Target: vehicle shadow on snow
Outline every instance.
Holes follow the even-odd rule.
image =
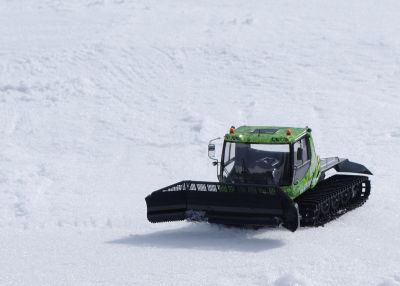
[[[194,249],[205,250],[222,250],[220,251],[230,250],[244,252],[260,252],[281,247],[285,244],[281,240],[259,237],[255,237],[264,231],[247,230],[205,225],[192,225],[187,227],[171,230],[166,230],[145,234],[133,234],[116,240],[110,241],[108,243],[125,245],[138,247],[149,246],[147,247],[170,248]]]

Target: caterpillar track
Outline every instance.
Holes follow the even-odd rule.
[[[295,199],[295,201],[298,205],[301,218],[300,223],[301,226],[321,226],[351,210],[361,206],[369,197],[371,188],[369,178],[365,176],[349,175],[335,175],[325,180],[320,182],[314,189],[307,192]]]

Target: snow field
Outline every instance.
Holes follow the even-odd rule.
[[[399,182],[396,167],[399,160],[400,126],[398,118],[400,103],[400,23],[398,15],[400,4],[396,1],[312,1],[168,1],[21,1],[0,2],[0,241],[3,246],[0,255],[0,285],[227,285],[400,285],[399,216],[397,203]],[[310,126],[313,130],[317,151],[322,157],[338,155],[366,165],[373,173],[371,199],[362,207],[321,228],[309,228],[293,233],[280,229],[249,231],[182,222],[152,225],[146,221],[144,197],[153,190],[183,179],[216,180],[215,171],[207,158],[206,147],[208,140],[223,135],[230,125],[254,124]]]

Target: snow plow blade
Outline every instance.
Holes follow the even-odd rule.
[[[297,204],[285,193],[278,187],[265,185],[232,184],[213,182],[189,181],[183,181],[156,191],[146,197],[147,211],[147,216],[149,221],[154,223],[161,222],[185,220],[194,221],[206,221],[213,223],[245,227],[283,226],[291,231],[295,231],[299,226],[299,216]]]

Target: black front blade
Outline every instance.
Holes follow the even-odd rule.
[[[297,206],[287,195],[278,188],[269,186],[257,185],[237,185],[209,182],[205,182],[184,181],[154,192],[146,198],[148,219],[152,222],[160,222],[182,220],[192,218],[192,214],[198,212],[203,214],[204,219],[212,223],[216,223],[241,226],[275,226],[282,225],[291,231],[295,231],[299,224],[299,218]]]

